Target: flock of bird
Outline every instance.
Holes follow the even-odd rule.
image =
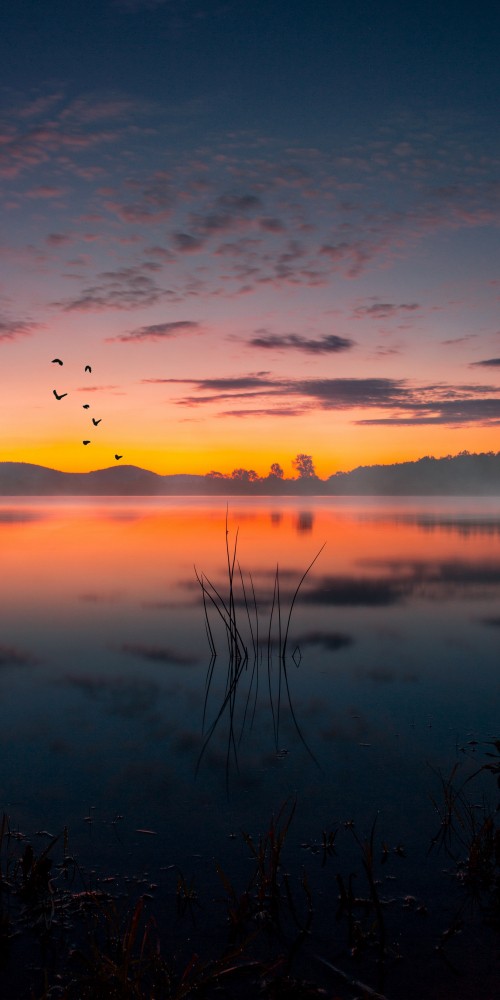
[[[69,394],[66,392],[58,393],[55,388],[52,392],[58,402]],[[92,423],[95,428],[101,423],[102,418],[96,419],[92,416]],[[54,358],[51,363],[61,366],[63,365],[63,361],[59,358]],[[81,442],[85,446],[89,445],[92,441],[90,439],[86,439]],[[86,365],[84,371],[90,373],[91,373],[92,369],[90,365]],[[115,460],[119,461],[123,456],[115,453]],[[87,410],[90,408],[90,404],[83,404],[83,408]]]

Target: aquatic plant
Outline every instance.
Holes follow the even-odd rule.
[[[284,695],[294,725],[300,739],[312,759],[318,763],[303,735],[293,705],[288,672],[289,666],[288,651],[293,611],[305,580],[324,548],[324,543],[301,576],[293,591],[287,613],[283,607],[279,565],[275,569],[271,600],[267,620],[264,624],[251,573],[245,574],[237,558],[239,529],[237,528],[232,549],[229,542],[228,510],[226,510],[225,535],[225,551],[227,570],[225,593],[204,574],[195,568],[196,579],[200,585],[210,657],[206,680],[203,715],[203,726],[205,727],[210,692],[213,686],[215,669],[218,653],[216,640],[217,626],[221,626],[227,652],[224,694],[213,719],[205,733],[205,738],[197,762],[197,772],[207,747],[223,717],[227,716],[229,720],[226,756],[226,781],[228,780],[231,758],[238,769],[238,750],[249,716],[251,729],[255,716],[261,671],[265,663],[269,704],[271,713],[275,751],[279,753],[280,721],[282,716]],[[297,668],[300,662],[300,649],[292,650],[291,658]],[[240,716],[239,734],[236,733],[237,709],[242,701],[243,707]],[[242,691],[243,679],[247,679],[247,688]]]

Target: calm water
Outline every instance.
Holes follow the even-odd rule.
[[[219,499],[112,498],[55,500],[3,498],[0,507],[2,586],[0,642],[0,807],[22,828],[56,833],[66,824],[78,850],[90,842],[96,863],[134,865],[145,862],[153,873],[174,863],[189,872],[195,865],[213,869],[213,856],[235,865],[242,846],[230,835],[243,829],[258,832],[285,799],[298,797],[293,839],[296,849],[348,820],[368,832],[376,815],[381,838],[405,843],[417,894],[433,881],[433,862],[424,861],[437,822],[429,794],[437,789],[435,769],[447,772],[474,744],[498,736],[498,658],[500,631],[500,505],[493,499],[288,499],[230,500],[229,541],[232,546],[238,529],[238,556],[248,588],[250,572],[260,613],[259,683],[250,658],[234,710],[236,750],[227,762],[229,715],[225,712],[208,743],[198,769],[209,653],[201,595],[194,570],[205,573],[222,593],[227,586],[224,502]],[[289,698],[276,660],[267,676],[267,632],[277,563],[280,571],[280,598],[283,621],[299,579],[324,542],[325,546],[302,586],[292,617],[288,666]],[[225,642],[211,616],[218,649],[207,705],[205,732],[224,699],[228,663]]]

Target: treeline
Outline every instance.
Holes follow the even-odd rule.
[[[230,474],[212,471],[205,475],[178,474],[165,476],[133,466],[118,466],[87,473],[66,473],[26,463],[0,463],[0,495],[254,495],[286,495],[293,496],[316,495],[334,496],[379,495],[389,496],[406,495],[433,495],[500,496],[500,452],[474,453],[463,451],[457,455],[438,458],[427,456],[415,461],[386,465],[360,466],[348,472],[338,472],[326,479],[320,479],[316,474],[312,455],[298,454],[292,463],[297,477],[286,479],[279,463],[273,463],[268,474],[261,478],[253,469],[237,468]]]
[[[292,464],[299,475],[294,479],[285,479],[280,466],[275,463],[266,477],[260,477],[252,470],[236,469],[229,475],[212,472],[207,475],[207,492],[220,493],[282,494],[351,495],[500,495],[500,453],[489,452],[476,454],[463,451],[457,455],[438,458],[427,456],[415,461],[386,465],[360,466],[348,472],[337,472],[324,481],[316,476],[313,457],[299,454]]]

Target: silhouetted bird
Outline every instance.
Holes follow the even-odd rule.
[[[53,393],[54,395],[57,400],[59,400],[63,398],[68,395],[68,393],[58,394],[56,390],[54,388]]]
[[[116,460],[120,460],[123,456],[121,455],[115,454],[115,458]]]
[[[97,420],[94,418],[92,418],[92,423],[93,421],[94,426],[96,426],[100,423],[102,418],[101,418]]]
[[[90,365],[86,365],[85,368],[85,372],[87,372],[87,371],[91,373],[92,370]]]
[[[83,443],[83,445],[87,445],[91,443],[91,441],[89,440],[85,440],[81,443]]]
[[[90,406],[90,404],[83,404],[83,408],[88,409]]]
[[[56,363],[60,365],[61,366],[63,365],[63,361],[62,360],[58,358],[54,358],[51,363]]]

